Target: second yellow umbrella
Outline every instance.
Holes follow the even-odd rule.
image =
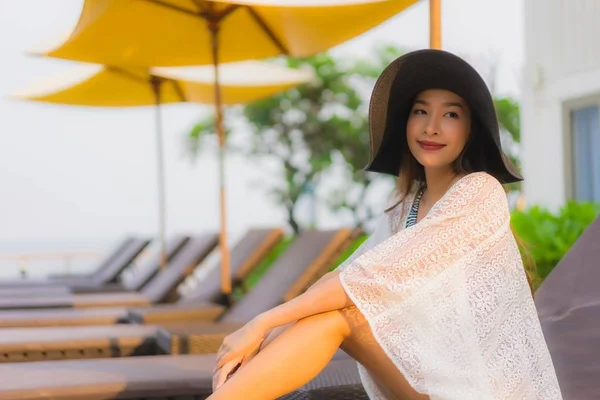
[[[62,74],[46,80],[25,91],[13,95],[12,97],[26,100],[76,106],[109,107],[122,107],[155,106],[157,152],[159,228],[161,267],[166,266],[165,232],[166,228],[165,181],[162,135],[161,104],[188,102],[207,104],[213,104],[214,70],[210,67],[154,68],[149,69],[100,65],[81,65]],[[306,82],[312,78],[312,74],[304,71],[289,69],[274,64],[254,61],[224,64],[219,67],[222,87],[222,100],[225,105],[243,104],[267,97]]]

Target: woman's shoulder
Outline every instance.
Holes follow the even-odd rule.
[[[483,171],[478,171],[476,172],[472,172],[465,175],[460,179],[466,182],[471,183],[482,183],[489,186],[497,186],[502,187],[502,185],[498,179],[492,175],[487,172]]]
[[[445,207],[466,209],[473,214],[482,213],[486,214],[493,213],[500,215],[503,217],[509,212],[509,208],[507,194],[502,184],[497,178],[486,172],[475,172],[464,176],[452,186],[452,193],[448,193],[445,200]]]
[[[502,184],[497,178],[484,171],[477,172],[473,172],[463,176],[451,188],[461,190],[469,189],[469,191],[484,191],[492,193],[506,193]]]

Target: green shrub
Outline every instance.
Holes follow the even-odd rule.
[[[527,252],[534,262],[538,277],[541,282],[546,278],[582,233],[600,212],[600,204],[569,201],[555,214],[544,208],[535,206],[523,211],[513,211],[511,220],[514,232],[517,237],[524,245]]]

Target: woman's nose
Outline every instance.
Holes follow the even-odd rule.
[[[425,129],[425,133],[429,135],[437,135],[439,132],[439,126],[440,122],[438,117],[432,115],[428,118],[427,123]]]

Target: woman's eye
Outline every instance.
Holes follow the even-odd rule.
[[[451,118],[457,118],[460,116],[455,112],[447,112],[449,113],[445,114]]]
[[[427,113],[424,110],[420,109],[415,109],[413,112],[413,113],[419,115],[423,115]]]

